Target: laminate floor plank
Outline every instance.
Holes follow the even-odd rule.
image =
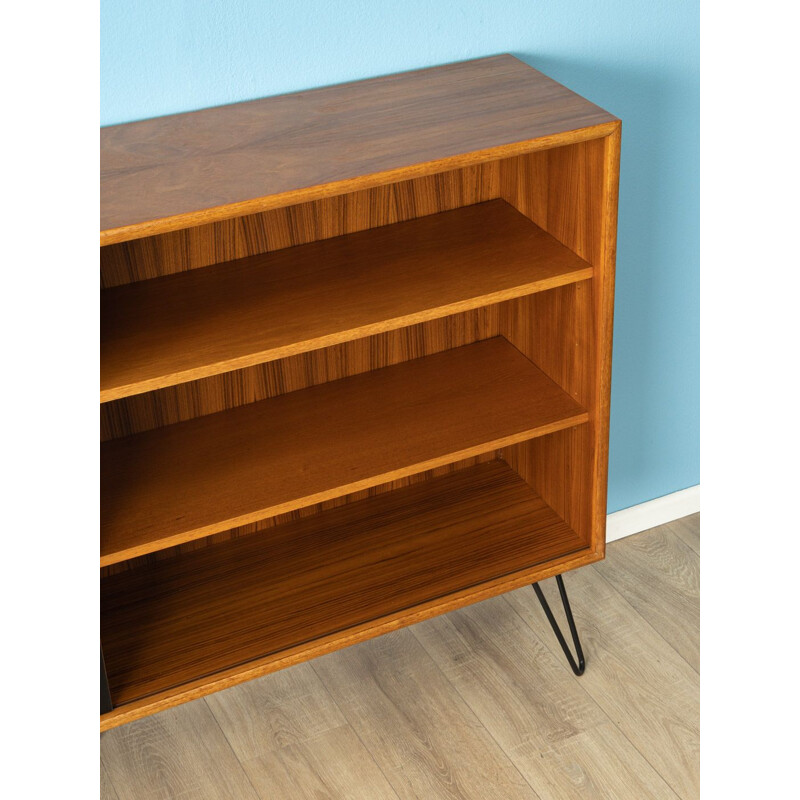
[[[536,800],[537,795],[438,668],[408,628],[313,661],[312,666],[401,799],[428,800],[484,800],[491,797],[507,800]]]
[[[166,711],[101,734],[102,762],[108,772],[119,800],[222,800],[260,800],[206,703],[201,701]]]
[[[243,762],[243,767],[263,800],[318,800],[325,798],[348,800],[352,798],[367,800],[398,800],[398,796],[356,734],[349,725],[343,725],[304,742],[267,752],[262,756]]]
[[[664,527],[686,543],[695,553],[700,554],[700,513],[695,513],[669,523]]]
[[[699,675],[686,662],[593,566],[570,573],[565,582],[587,661],[587,670],[581,678],[575,678],[658,773],[683,800],[695,800],[699,795]],[[563,654],[538,603],[532,603],[526,589],[520,589],[506,595],[507,600],[556,656],[563,659]],[[552,608],[561,608],[553,581],[547,581],[545,589]],[[627,540],[609,544],[607,558],[613,559],[617,550],[628,546]]]
[[[306,663],[211,695],[205,699],[259,795],[266,800],[273,798],[367,797],[379,800],[397,797],[370,754],[363,746],[310,665]]]
[[[109,777],[104,765],[101,762],[100,769],[100,796],[101,800],[118,800],[118,796]]]
[[[663,527],[627,537],[623,547],[614,547],[614,555],[594,567],[662,637],[698,672],[700,668],[699,618],[700,614],[700,580],[699,557],[693,549],[669,529]]]
[[[572,737],[540,749],[529,741],[511,750],[511,758],[529,781],[533,781],[542,798],[564,800],[583,800],[588,797],[603,800],[678,800],[678,796],[648,763],[615,725],[610,722],[586,732],[581,732]]]
[[[283,747],[300,744],[346,724],[346,720],[307,662],[208,696],[206,702],[239,760],[244,762]]]
[[[556,658],[501,596],[415,626],[412,631],[469,706],[542,799],[565,800],[578,797],[601,800],[611,797],[659,798],[675,800],[677,796],[585,691],[571,678],[566,666]],[[532,589],[527,589],[529,603],[539,604]]]

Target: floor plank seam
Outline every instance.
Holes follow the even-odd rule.
[[[620,563],[613,557],[596,566],[596,573],[620,594],[684,660],[699,676],[699,643],[700,559],[696,551],[668,524],[631,537],[630,545],[616,551],[623,556]],[[669,625],[676,620],[691,624],[682,626],[690,641],[681,641]],[[675,613],[671,620],[659,619],[665,608],[677,604],[682,607],[672,609]],[[649,602],[649,596],[660,596],[661,603],[659,608]],[[646,582],[653,579],[657,581],[657,592],[652,592]],[[698,633],[698,642],[692,639],[691,632]],[[653,536],[638,537],[652,532]],[[647,597],[640,591],[645,588]]]
[[[589,565],[593,571],[617,596],[644,625],[648,628],[695,674],[700,675],[657,629],[642,615],[638,611],[617,589],[612,582],[603,575],[594,565]],[[626,738],[642,757],[672,790],[675,794],[683,800],[694,800],[694,798],[684,797],[661,773],[646,754],[632,741],[618,725],[614,722],[622,735]],[[573,676],[574,680],[579,680]]]
[[[424,642],[415,633],[412,625],[412,633],[417,641],[433,664],[469,710],[492,741],[505,756],[524,782],[530,789],[534,797],[538,800],[542,800],[541,797],[522,772],[515,760],[505,749],[490,730],[486,727],[478,715],[476,711],[443,669],[439,665],[425,646]]]
[[[692,667],[686,660],[661,634],[649,621],[640,614],[633,606],[599,570],[595,569],[594,565],[589,566],[631,610],[641,621],[663,641],[670,650],[699,677],[699,672]],[[681,800],[696,800],[692,797],[686,797],[661,774],[657,767],[653,764],[648,756],[617,726],[621,734],[626,738],[642,757],[670,788]]]
[[[248,772],[244,767],[242,762],[224,730],[212,707],[207,702],[206,697],[198,698],[205,706],[208,710],[216,725],[232,753],[237,763],[252,789],[255,797],[263,800],[261,793],[255,787]]]
[[[395,786],[386,774],[380,765],[376,760],[371,750],[363,740],[357,729],[351,725],[335,697],[325,684],[324,680],[317,670],[313,660],[308,662],[317,679],[334,706],[361,745],[364,750],[369,756],[379,773],[384,777],[385,781],[397,798],[397,800],[400,800],[400,796]]]
[[[678,791],[652,763],[651,761],[620,727],[617,722],[609,715],[592,694],[581,682],[581,678],[574,675],[570,669],[562,663],[564,654],[559,650],[554,649],[549,642],[547,637],[541,637],[535,629],[508,603],[511,609],[531,631],[533,635],[537,637],[542,644],[558,661],[568,678],[572,680],[608,720],[610,724],[614,726],[620,734],[653,770],[674,795],[682,800],[694,800],[694,798],[685,798]],[[612,586],[612,588],[629,607],[630,605]],[[636,611],[632,609],[648,626],[652,628]],[[587,670],[591,667],[587,657]],[[542,611],[542,621],[547,622]],[[594,565],[589,565],[592,570]]]
[[[101,764],[101,768],[105,773],[108,783],[109,782],[114,793],[114,798],[101,797],[100,800],[117,800],[120,796],[119,790],[115,784],[110,770],[107,766],[105,760],[102,755],[102,749],[101,752],[100,760]],[[102,781],[101,783],[101,789],[102,787]]]
[[[561,663],[564,655],[560,650],[555,650],[548,642],[548,636],[542,637],[512,605],[507,603],[513,613],[517,615],[533,634],[541,643],[543,647],[553,655],[568,678],[574,682],[588,699],[617,731],[622,738],[629,744],[634,751],[640,755],[645,762],[661,780],[666,787],[680,800],[692,800],[682,797],[675,788],[650,761],[647,757],[631,740],[625,732],[600,704],[593,695],[573,672]],[[547,623],[547,620],[542,612],[542,621]],[[590,665],[587,658],[586,667],[588,670]]]
[[[699,543],[699,513],[678,519],[666,524],[667,530],[683,542],[700,558]],[[698,547],[695,547],[693,542],[687,541],[678,531],[678,526],[683,524],[692,527],[696,526],[698,530]],[[691,522],[687,521],[691,518]]]
[[[589,568],[594,570],[597,575],[608,585],[637,616],[640,619],[681,659],[699,678],[699,671],[685,659],[683,655],[673,647],[671,643],[627,600],[622,593],[617,590],[613,583],[598,570],[593,565],[589,565]]]

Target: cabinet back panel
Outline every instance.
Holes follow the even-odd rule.
[[[101,247],[101,287],[107,288],[175,273],[412,219],[497,198],[500,192],[500,162],[495,161],[336,196],[113,245]]]
[[[496,336],[499,332],[499,305],[493,305],[310,352],[106,403],[101,406],[101,441],[114,439],[270,398],[290,392],[428,355]]]

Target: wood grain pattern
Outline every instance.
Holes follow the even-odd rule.
[[[101,402],[205,377],[395,329],[590,278],[593,268],[500,199],[398,224],[105,291],[101,309]]]
[[[538,796],[524,779],[507,754],[503,752],[457,692],[425,652],[409,629],[316,661],[312,666],[361,740],[370,743],[370,751],[384,774],[401,797],[416,798],[446,798],[450,800],[483,800],[493,797],[509,800],[537,800]]]
[[[101,800],[119,800],[110,778],[101,760],[100,771],[100,796]]]
[[[532,213],[522,200],[531,194],[545,211],[536,220],[547,225],[548,156],[547,152],[440,174],[257,215],[247,220],[234,220],[103,248],[103,255],[126,247],[124,256],[113,261],[139,271],[128,280],[206,264],[236,255],[262,250],[266,245],[285,246],[388,222],[488,199],[500,193],[499,175],[502,171],[505,198]],[[366,339],[113,402],[101,406],[101,438],[105,440],[139,432],[273,396],[288,391],[493,336],[501,332],[497,314],[511,304],[501,304]],[[506,458],[529,476],[537,474],[539,492],[550,492],[549,502],[584,531],[591,526],[582,493],[572,488],[576,471],[583,486],[588,482],[573,443],[566,451],[556,446],[552,439],[542,440],[535,466],[529,457],[513,459],[514,447],[504,450]],[[540,293],[535,317],[527,316],[528,324],[547,315],[551,341],[558,341],[558,325],[577,312],[547,312],[547,302],[555,309],[564,305],[564,291]],[[546,351],[535,352],[535,360],[569,391],[575,380],[557,364],[569,350],[560,345],[558,358],[545,359]],[[567,219],[571,212],[590,220],[591,196],[583,191],[571,194],[578,199],[577,210],[570,212],[568,203],[554,201],[554,219]],[[571,172],[578,175],[588,172],[580,163],[587,149],[574,145],[571,156],[561,155],[556,161],[577,164]],[[581,375],[587,375],[591,362],[581,348]],[[533,174],[521,180],[516,176],[523,161]],[[264,525],[256,521],[238,529],[245,533]],[[537,335],[545,335],[547,326],[538,324]],[[540,469],[554,458],[552,469]],[[583,299],[579,316],[587,313]],[[525,452],[534,445],[517,446]],[[555,194],[559,181],[552,181]],[[570,329],[580,334],[581,326]],[[587,229],[585,220],[578,228]]]
[[[538,638],[552,636],[546,621],[534,633],[500,596],[414,626],[412,632],[539,796],[567,800],[578,797],[597,800],[612,798],[662,798],[676,800],[676,795],[570,675],[562,660],[553,655]],[[527,592],[532,605],[537,602],[531,589]]]
[[[237,407],[331,381],[381,368],[497,336],[499,332],[499,306],[494,305],[366,338],[194,382],[101,404],[101,441],[119,438]],[[451,469],[469,466],[495,457],[493,453],[487,453],[373,487],[227,530],[180,545],[101,568],[101,575],[153,563],[157,560],[258,531],[348,502],[445,473]]]
[[[587,412],[503,339],[493,339],[177,425],[106,443],[102,447],[101,566],[372,486],[585,422]]]
[[[241,684],[208,697],[206,702],[240,762],[247,762],[268,752],[304,744],[332,731],[340,730],[346,724],[346,720],[310,665],[297,664],[297,669],[284,670],[272,676]],[[269,681],[269,690],[264,692],[264,681]]]
[[[208,697],[206,701],[240,762],[262,798],[274,798],[363,797],[378,800],[397,798],[366,747],[362,744],[309,664],[301,664],[295,669],[282,671],[272,676],[240,685]],[[269,688],[265,690],[264,680],[269,681]]]
[[[244,217],[101,248],[101,285],[116,286],[350,233],[479,203],[499,196],[499,162],[485,164]],[[101,404],[101,441],[134,434],[396,363],[498,335],[498,306],[494,305],[348,343],[111,402]]]
[[[339,496],[323,502],[301,507],[292,511],[277,515],[243,526],[239,526],[172,547],[167,548],[102,567],[100,571],[100,577],[104,578],[117,573],[152,566],[162,560],[172,559],[197,550],[215,546],[223,542],[268,530],[274,527],[297,521],[354,502],[397,490],[406,486],[417,484],[483,463],[497,460],[499,451],[490,451],[480,455],[458,461],[359,491]]]
[[[700,514],[696,513],[674,521],[669,524],[669,530],[673,533],[687,545],[699,556],[700,552]]]
[[[560,290],[520,299],[504,304],[500,308],[500,328],[504,336],[588,410],[594,408],[593,368],[595,363],[594,355],[592,282],[582,282]],[[587,425],[582,430],[566,431],[541,443],[523,442],[504,450],[503,457],[522,477],[526,479],[571,526],[585,536],[598,535],[593,526],[591,513],[592,501],[591,478],[592,460],[596,433]]]
[[[597,569],[657,632],[698,672],[700,668],[700,642],[699,631],[700,609],[700,572],[699,557],[690,547],[665,528],[628,537],[627,546],[611,563],[605,563]],[[658,578],[648,578],[655,569]]]
[[[479,455],[447,464],[359,491],[339,496],[323,502],[301,507],[292,511],[269,517],[247,525],[239,526],[172,547],[159,550],[109,565],[101,567],[100,574],[101,579],[110,575],[146,567],[151,567],[160,561],[174,558],[228,541],[268,530],[275,527],[317,515],[323,512],[354,502],[397,490],[406,486],[417,484],[483,463],[497,460],[499,451],[490,451]]]
[[[602,181],[596,202],[600,209],[599,250],[596,278],[593,282],[595,354],[596,359],[594,381],[594,425],[596,429],[596,444],[592,460],[591,518],[595,536],[594,546],[600,554],[604,554],[607,502],[612,354],[619,181],[621,138],[621,123],[617,122],[612,133],[602,140]]]
[[[208,708],[202,703],[185,708],[180,715],[171,710],[129,726],[103,734],[101,741],[103,761],[120,800],[141,800],[145,798],[194,798],[206,800],[260,800]]]
[[[595,136],[614,125],[616,118],[511,56],[504,55],[201,111],[104,128],[101,132],[101,245],[191,226],[448,169]]]
[[[211,223],[100,247],[100,267],[101,287],[107,288],[163,276],[336,237],[422,217],[498,198],[500,194],[500,161],[493,161],[405,180]]]
[[[276,798],[303,800],[318,800],[322,798],[368,798],[372,800],[398,800],[398,796],[349,724],[337,729],[324,733],[312,740],[265,753],[242,764],[252,784],[264,800]]]
[[[411,326],[231,372],[101,404],[101,441],[121,438],[241,406],[452,349],[499,335],[499,305],[491,305],[448,317]]]
[[[566,580],[572,609],[590,668],[579,679],[567,674],[588,693],[661,776],[683,800],[695,800],[699,795],[699,676],[684,660],[621,596],[594,568],[573,572]],[[528,592],[511,592],[506,599],[535,631],[547,631],[548,624],[538,603],[532,603]],[[551,633],[541,638],[557,658],[563,658],[559,645]],[[548,597],[554,605],[558,596],[554,586],[546,586]],[[626,539],[610,544],[609,549],[626,544]]]
[[[103,580],[101,634],[112,696],[116,706],[336,633],[385,617],[399,618],[423,603],[508,576],[581,549],[581,541],[512,470],[498,461],[338,508],[331,512],[161,563],[154,568],[115,575]]]

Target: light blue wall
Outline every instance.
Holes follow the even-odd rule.
[[[101,0],[101,123],[107,125],[504,52],[512,53],[623,119],[623,131],[610,458],[609,511],[623,508],[699,483],[699,12],[697,0],[302,0]]]

